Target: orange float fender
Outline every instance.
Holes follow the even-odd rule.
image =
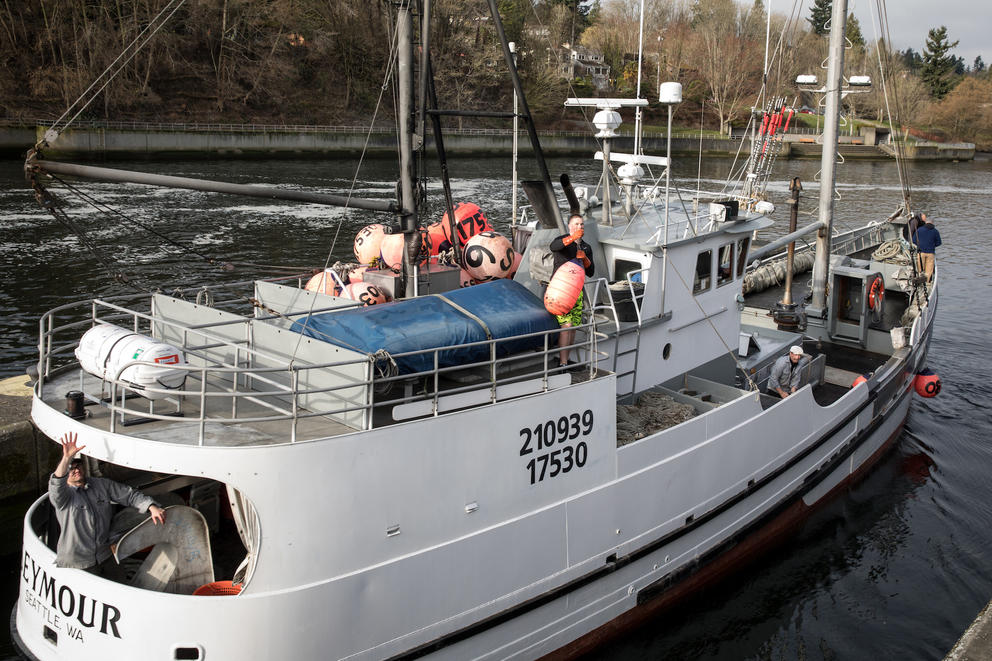
[[[476,204],[469,202],[456,204],[454,210],[455,222],[459,243],[463,245],[469,239],[479,233],[493,230],[482,210]],[[451,242],[451,235],[447,212],[442,216],[441,225],[446,239]]]
[[[334,296],[340,295],[341,289],[337,284],[337,280],[333,277],[331,268],[313,275],[305,286],[306,290]]]
[[[939,376],[928,368],[923,370],[914,377],[914,388],[917,394],[928,399],[937,396],[940,392],[942,385]]]
[[[378,287],[364,282],[357,282],[346,286],[343,293],[344,297],[360,302],[365,306],[374,305],[384,303],[389,301],[389,296]]]
[[[403,255],[405,248],[405,238],[402,233],[385,235],[382,239],[380,245],[380,257],[385,267],[397,271],[402,270]]]
[[[544,301],[545,307],[548,312],[555,315],[563,315],[569,312],[576,303],[585,281],[585,269],[576,261],[572,260],[562,265],[554,274],[545,292]]]
[[[482,282],[506,277],[513,264],[513,250],[509,239],[495,232],[486,231],[469,238],[465,245],[463,255],[464,267],[474,280]]]
[[[371,224],[359,230],[354,241],[353,251],[357,261],[362,264],[370,264],[374,258],[379,257],[381,241],[385,235],[385,227],[380,224]]]

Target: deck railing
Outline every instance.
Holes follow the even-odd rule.
[[[376,356],[308,365],[252,347],[248,331],[240,342],[219,333],[221,327],[260,321],[273,321],[273,315],[196,325],[178,323],[152,313],[150,303],[139,308],[133,303],[141,294],[71,303],[51,310],[40,319],[38,395],[44,395],[44,385],[61,372],[79,367],[73,352],[82,334],[95,324],[113,324],[150,337],[156,335],[152,328],[171,329],[184,337],[181,348],[188,358],[203,364],[169,365],[168,369],[188,372],[180,389],[148,386],[138,388],[121,378],[125,371],[136,366],[161,367],[150,361],[131,360],[101,382],[101,392],[86,392],[84,373],[80,370],[80,386],[89,405],[103,407],[109,412],[109,431],[115,432],[136,422],[160,421],[175,425],[197,425],[196,444],[208,445],[207,424],[238,425],[282,421],[287,423],[286,440],[275,440],[272,444],[298,441],[298,423],[309,418],[359,416],[362,421],[349,427],[366,430],[393,423],[375,415],[377,411],[403,411],[398,420],[440,415],[455,408],[484,405],[571,384],[570,376],[552,360],[559,350],[559,329],[381,356],[384,361],[428,355],[431,369],[401,374],[378,370]],[[599,377],[598,362],[604,357],[596,348],[602,338],[593,320],[575,328],[585,337],[568,348],[585,350],[582,372],[591,379]],[[358,366],[364,378],[340,376],[339,384],[312,386],[311,373]],[[441,365],[441,352],[484,348],[488,356],[483,360],[451,366]],[[527,340],[541,344],[537,351],[499,356],[499,344]],[[234,356],[232,364],[219,363],[211,349],[222,349]],[[288,319],[322,311],[316,309],[282,316]],[[453,385],[450,376],[465,376],[465,383]],[[303,406],[320,394],[323,404]],[[142,392],[161,397],[155,400],[137,397]],[[187,410],[189,402],[195,404],[195,416]],[[248,413],[246,402],[259,407]],[[268,366],[251,366],[263,360]],[[414,386],[428,386],[414,393]],[[172,410],[163,410],[166,402]]]

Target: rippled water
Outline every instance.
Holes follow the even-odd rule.
[[[597,655],[617,659],[788,659],[941,659],[992,595],[992,453],[988,349],[992,344],[987,307],[992,300],[992,161],[951,164],[910,164],[914,205],[934,217],[944,242],[937,254],[941,278],[940,308],[930,352],[930,364],[944,380],[938,399],[914,401],[907,428],[896,448],[864,481],[809,520],[800,537],[692,603],[633,632]],[[20,162],[0,162],[0,377],[20,373],[34,360],[39,314],[70,300],[123,290],[106,273],[120,270],[165,290],[220,280],[250,280],[259,270],[241,266],[233,273],[224,272],[134,224],[133,219],[206,255],[238,263],[321,266],[334,242],[333,260],[348,256],[355,230],[372,220],[368,212],[113,184],[88,184],[84,190],[122,215],[107,216],[57,190],[99,258],[37,206],[23,182]],[[351,187],[354,163],[341,160],[130,163],[117,166],[243,183],[272,183],[338,193]],[[892,162],[850,162],[839,168],[837,223],[849,226],[886,217],[900,200],[896,168]],[[509,222],[509,164],[491,159],[461,159],[453,162],[455,200],[476,200],[499,228]],[[803,210],[816,211],[818,161],[787,161],[777,164],[778,180],[769,188],[775,202],[783,203],[791,176],[804,179]],[[354,188],[355,195],[386,197],[393,188],[393,164],[375,160],[367,165]],[[3,557],[2,603],[9,608],[16,597],[17,556]],[[574,180],[594,183],[598,165],[550,160],[554,176],[568,168]],[[704,160],[701,187],[709,190],[721,183],[730,161]],[[697,187],[697,164],[690,158],[676,167],[676,179],[686,197]],[[5,536],[19,535],[15,515],[0,522]],[[0,655],[10,655],[9,643],[0,640]],[[780,204],[779,227],[788,221]],[[438,204],[424,215],[439,217]]]

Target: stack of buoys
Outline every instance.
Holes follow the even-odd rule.
[[[360,302],[365,306],[369,306],[384,303],[390,300],[388,295],[379,288],[368,283],[362,282],[355,282],[345,286],[342,296],[349,299]]]
[[[305,290],[334,296],[340,295],[341,290],[337,283],[337,281],[332,274],[332,269],[327,269],[314,275],[305,285]]]
[[[544,301],[545,307],[549,313],[556,315],[564,315],[570,311],[578,299],[585,281],[585,268],[576,260],[570,260],[561,266],[554,274],[545,292]]]
[[[354,241],[354,246],[353,250],[357,261],[361,264],[371,264],[374,259],[380,257],[380,245],[383,239],[386,235],[384,226],[380,224],[372,224],[363,228],[358,232]]]
[[[463,256],[465,268],[474,281],[481,282],[505,278],[514,264],[514,253],[510,241],[505,237],[493,231],[485,231],[470,238],[465,245]]]
[[[931,398],[939,394],[941,389],[941,382],[938,375],[928,368],[925,368],[914,377],[914,386],[916,393],[922,397]]]
[[[461,287],[502,278],[513,278],[522,260],[522,255],[514,251],[509,239],[494,231],[480,207],[472,202],[456,203],[454,210],[455,228],[462,254],[463,268],[461,278]],[[364,279],[364,271],[371,266],[401,271],[405,249],[405,237],[403,233],[391,234],[382,224],[372,224],[362,228],[355,237],[354,252],[356,259],[362,266],[352,269],[344,279],[345,284],[360,282]],[[440,221],[419,228],[421,240],[421,259],[428,259],[452,249],[451,228],[446,212]],[[307,289],[333,295],[341,295],[341,290],[333,279],[318,274],[307,284]]]

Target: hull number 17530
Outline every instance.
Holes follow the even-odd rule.
[[[540,423],[536,426],[521,429],[519,433],[522,440],[522,445],[519,452],[520,456],[534,455],[526,465],[532,484],[567,473],[574,469],[583,467],[587,461],[588,449],[586,441],[572,442],[591,433],[594,425],[594,416],[592,410],[588,409],[580,413],[574,413]]]

